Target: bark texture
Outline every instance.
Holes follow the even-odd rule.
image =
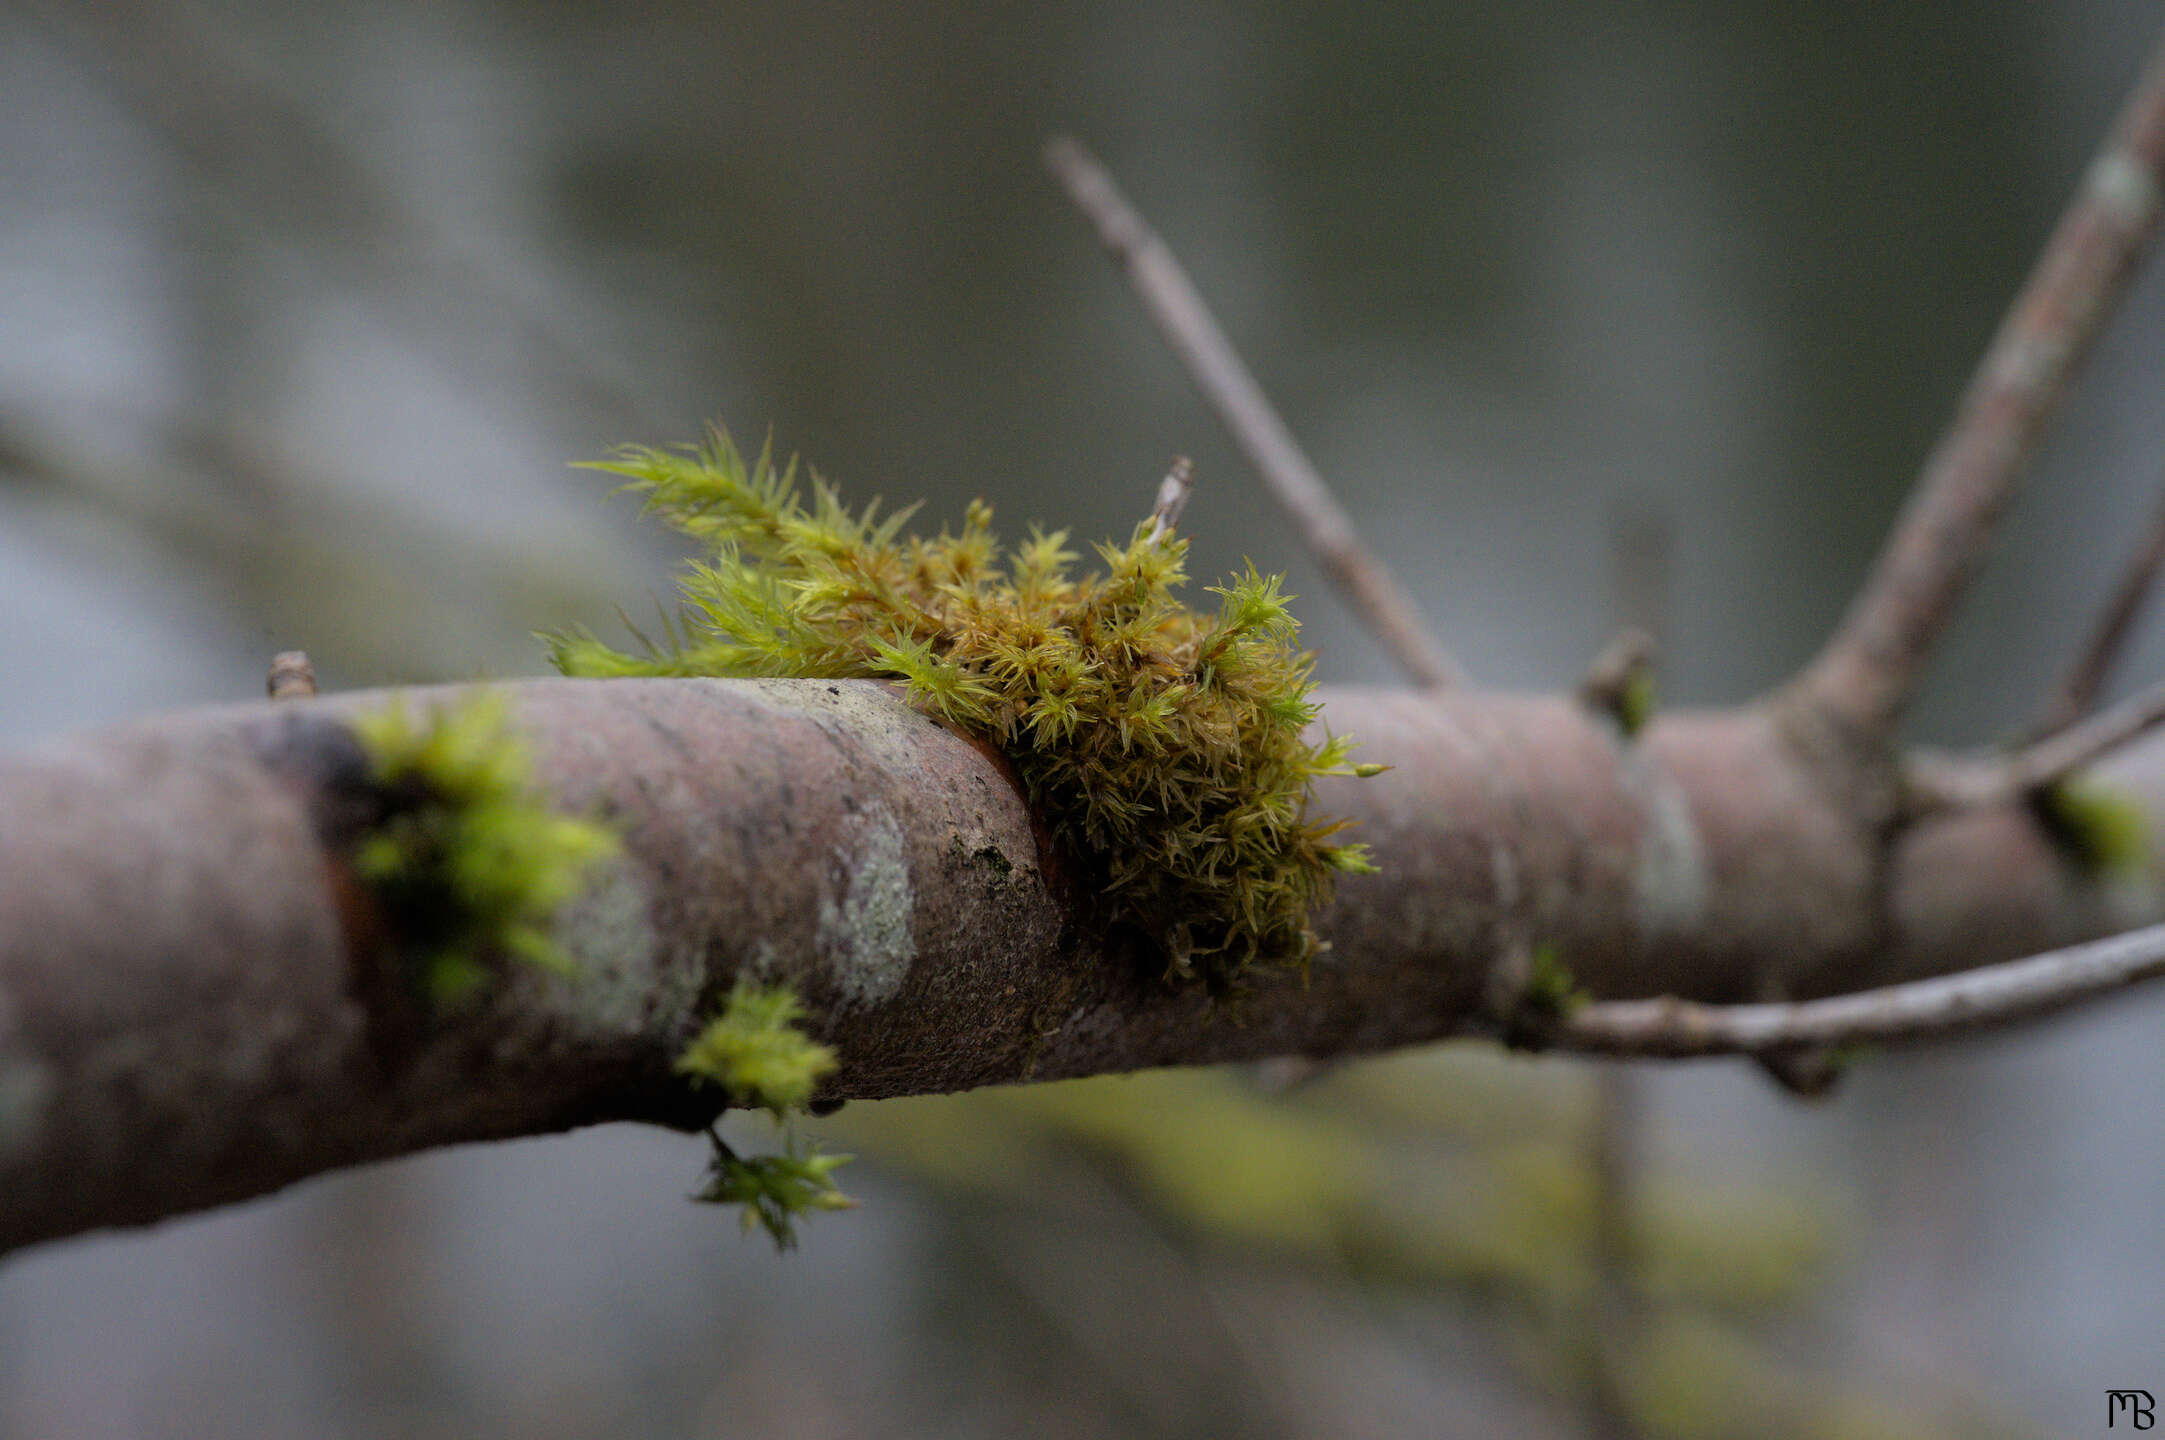
[[[431,1018],[388,981],[391,938],[345,857],[368,812],[367,768],[343,718],[387,698],[370,692],[170,715],[0,758],[0,1249],[232,1201],[340,1166],[438,1145],[632,1118],[695,1127],[712,1108],[671,1074],[670,1063],[739,974],[795,984],[842,1059],[822,1098],[868,1098],[1234,1058],[1361,1053],[1498,1027],[1521,990],[1531,947],[1549,944],[1596,994],[1728,1001],[1808,997],[2012,958],[2153,917],[2157,891],[2146,878],[2099,885],[2079,873],[2020,805],[1974,810],[1895,830],[1882,776],[1829,747],[1783,705],[1659,718],[1635,743],[1569,698],[1326,690],[1326,716],[1391,772],[1319,786],[1316,813],[1354,816],[1384,873],[1347,879],[1317,927],[1331,946],[1302,977],[1267,973],[1237,1008],[1165,986],[1143,940],[1114,926],[1028,810],[1001,758],[863,681],[548,680],[507,685],[545,784],[565,808],[613,816],[627,847],[558,922],[577,980],[513,966],[479,1003]]]

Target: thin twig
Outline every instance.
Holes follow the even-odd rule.
[[[1331,580],[1407,674],[1425,686],[1458,684],[1462,673],[1427,630],[1414,603],[1366,543],[1225,336],[1174,255],[1123,196],[1106,170],[1074,139],[1059,136],[1046,146],[1044,161],[1117,259],[1161,332],[1251,463],[1256,467]]]
[[[1983,759],[1922,753],[1909,757],[1905,778],[1906,806],[1912,816],[2005,803],[2047,788],[2165,722],[2165,682],[2160,682],[2099,713],[2033,743],[2005,757]]]
[[[2039,720],[2034,736],[2042,738],[2068,727],[2091,710],[2122,653],[2142,605],[2165,562],[2165,502],[2161,504],[2137,553],[2133,556],[2100,614],[2091,638],[2068,671]]]
[[[2138,259],[2156,230],[2165,188],[2165,44],[2151,58],[2105,145],[2093,163],[1980,363],[1952,423],[1930,455],[1871,576],[1823,652],[1797,681],[1798,698],[1869,737],[1887,736],[1899,722],[1938,638],[1983,560],[1989,541],[2072,376],[2124,294]]]
[[[1160,483],[1152,516],[1150,537],[1153,541],[1176,527],[1194,488],[1192,464],[1187,456],[1178,456]]]
[[[1714,1006],[1668,998],[1589,1004],[1560,1022],[1552,1041],[1556,1048],[1589,1053],[1663,1058],[1762,1053],[1800,1046],[1841,1046],[1939,1038],[1970,1029],[2036,1018],[2165,973],[2165,925],[2158,925],[2012,962],[1810,1002]]]

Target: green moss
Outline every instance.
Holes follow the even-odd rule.
[[[836,1061],[833,1050],[806,1037],[797,1026],[805,1013],[795,994],[785,986],[756,986],[739,979],[722,1011],[678,1058],[674,1068],[694,1081],[719,1087],[733,1104],[767,1109],[779,1124],[788,1111],[803,1108]],[[705,1202],[743,1205],[744,1228],[762,1227],[782,1250],[795,1245],[795,1220],[813,1211],[849,1208],[854,1202],[837,1189],[831,1173],[851,1157],[799,1150],[791,1140],[780,1155],[741,1157],[710,1129],[713,1152],[709,1183],[697,1198]]]
[[[2046,826],[2085,872],[2102,878],[2142,873],[2148,865],[2147,827],[2141,808],[2131,799],[2092,780],[2065,780],[2039,793],[2035,804]]]
[[[1651,665],[1636,668],[1626,679],[1617,696],[1615,715],[1624,734],[1628,737],[1636,737],[1656,712],[1658,705],[1658,683]]]
[[[416,716],[401,697],[350,722],[367,757],[386,812],[352,851],[355,871],[377,899],[408,963],[410,982],[434,1005],[452,1004],[476,990],[505,956],[564,972],[569,963],[550,939],[548,925],[559,907],[579,893],[592,866],[618,849],[613,833],[592,820],[557,814],[533,784],[531,757],[509,722],[508,702],[499,693],[485,691]]]
[[[716,1136],[714,1160],[709,1184],[696,1198],[706,1203],[743,1205],[742,1224],[747,1234],[756,1226],[766,1231],[779,1250],[792,1249],[796,1242],[796,1221],[812,1212],[853,1208],[855,1201],[838,1190],[831,1172],[852,1158],[846,1155],[800,1151],[792,1141],[783,1154],[740,1158]]]
[[[1530,955],[1526,982],[1509,1014],[1502,1018],[1503,1043],[1515,1049],[1544,1049],[1555,1025],[1591,1000],[1553,944],[1543,943],[1535,946]]]
[[[778,472],[765,452],[749,464],[719,432],[697,453],[632,448],[601,468],[623,475],[667,523],[711,549],[683,578],[683,633],[625,655],[582,633],[554,639],[554,660],[567,674],[858,677],[900,681],[919,707],[1002,748],[1020,771],[1033,802],[1130,919],[1159,941],[1171,975],[1201,978],[1224,990],[1253,962],[1304,965],[1318,945],[1307,921],[1340,872],[1372,869],[1361,846],[1337,842],[1338,825],[1308,819],[1309,785],[1320,774],[1371,774],[1382,767],[1349,765],[1344,737],[1310,743],[1312,657],[1300,651],[1279,578],[1249,571],[1218,588],[1215,614],[1195,613],[1179,601],[1187,542],[1146,522],[1126,543],[1098,546],[1106,572],[1075,577],[1064,533],[1038,533],[1004,551],[992,534],[990,507],[973,502],[959,532],[927,539],[902,534],[908,511],[878,520],[875,505],[854,514],[815,476],[808,504],[799,500],[793,466]]]
[[[723,1014],[712,1021],[675,1062],[675,1069],[695,1081],[719,1087],[734,1105],[767,1109],[778,1121],[786,1112],[807,1106],[818,1081],[835,1068],[834,1051],[806,1037],[796,1026],[805,1013],[795,994],[785,986],[760,987],[739,980],[728,997]]]

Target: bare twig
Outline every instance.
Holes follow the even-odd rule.
[[[1461,673],[1426,628],[1412,600],[1367,545],[1239,357],[1171,251],[1126,200],[1107,171],[1075,140],[1062,136],[1047,144],[1045,162],[1118,260],[1159,329],[1242,450],[1287,511],[1332,582],[1409,676],[1428,687],[1458,683]]]
[[[2072,376],[2114,310],[2157,224],[2165,185],[2165,45],[2148,62],[2128,102],[1979,365],[1955,418],[1931,454],[1867,582],[1827,647],[1797,681],[1799,699],[1871,738],[1889,734],[1902,716],[1935,643],[1983,560],[1989,541]]]
[[[1588,1004],[1561,1022],[1553,1042],[1560,1049],[1616,1055],[1671,1058],[1728,1054],[1759,1054],[1802,1046],[1839,1046],[1933,1039],[1976,1028],[2036,1018],[2165,973],[2165,925],[2158,925],[2012,962],[1810,1002],[1714,1006],[1667,998]]]
[[[2165,562],[2165,504],[2161,504],[2138,552],[2132,558],[2100,615],[2092,636],[2067,673],[2038,722],[2035,734],[2039,739],[2070,726],[2093,707],[2122,651],[2143,603]]]
[[[1905,777],[1906,807],[1912,816],[1999,804],[2045,789],[2165,722],[2165,683],[2156,684],[2106,710],[2039,740],[2005,757],[1985,758],[1946,756],[1924,751],[1909,758]]]

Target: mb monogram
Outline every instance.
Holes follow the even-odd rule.
[[[2108,1428],[2115,1428],[2124,1414],[2130,1421],[2132,1429],[2147,1430],[2154,1428],[2154,1400],[2150,1391],[2138,1389],[2116,1389],[2108,1391]]]

